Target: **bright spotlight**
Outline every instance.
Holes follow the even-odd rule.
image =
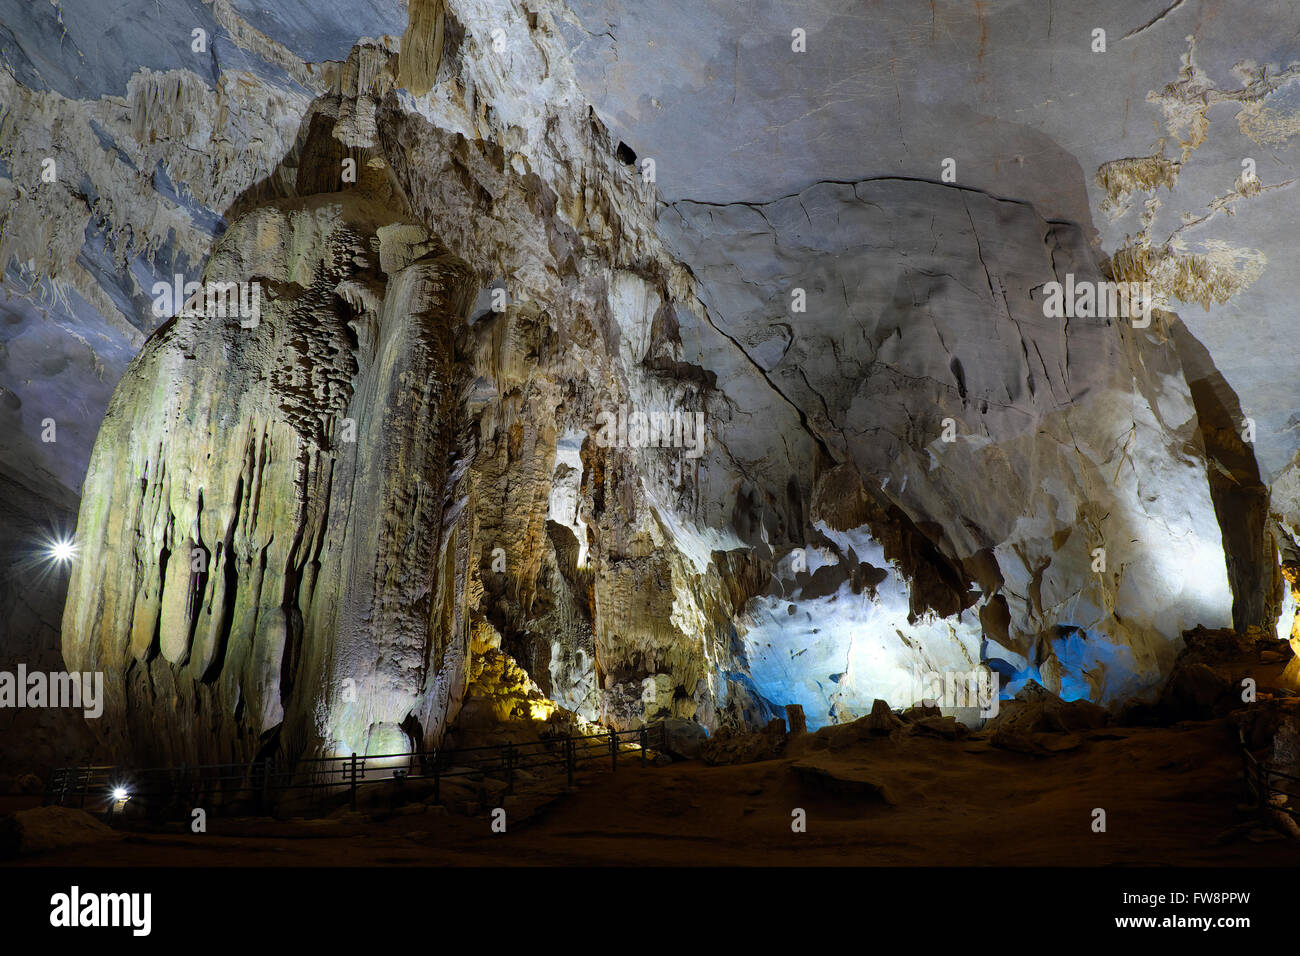
[[[118,787],[113,790],[113,799],[117,802],[125,802],[129,797],[127,790],[121,787]]]
[[[50,559],[61,564],[68,564],[76,557],[77,547],[71,539],[62,538],[53,542],[47,550],[47,554]]]

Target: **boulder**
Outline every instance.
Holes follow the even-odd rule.
[[[1003,728],[994,731],[989,740],[993,746],[1001,749],[1033,756],[1046,756],[1050,752],[1037,741],[1037,735],[1018,729]]]
[[[48,806],[20,811],[0,819],[0,858],[9,858],[68,847],[115,841],[123,836],[83,810],[65,807]]]
[[[925,733],[951,740],[955,740],[969,733],[969,730],[952,716],[933,716],[926,717],[911,724],[911,728],[914,733]]]
[[[785,708],[789,734],[793,736],[805,734],[807,730],[806,718],[802,706],[798,704],[788,704]]]
[[[701,751],[700,757],[710,765],[746,763],[777,758],[784,752],[787,740],[783,721],[777,719],[770,722],[761,733],[734,732],[724,728],[711,737]]]
[[[937,706],[924,703],[905,708],[900,715],[902,720],[910,722],[918,721],[927,717],[941,715],[941,709]]]
[[[1106,725],[1110,719],[1107,710],[1087,700],[1066,701],[1031,679],[1011,701],[1000,701],[998,713],[986,723],[984,729],[995,733],[1016,733],[1020,734],[1057,733],[1098,729]]]
[[[859,721],[863,728],[874,734],[887,734],[901,727],[903,723],[893,712],[886,701],[878,699],[873,701],[871,712]]]
[[[666,718],[647,726],[650,749],[663,749],[672,756],[683,759],[698,759],[709,740],[709,736],[703,727],[696,722],[679,718]]]
[[[1167,720],[1202,720],[1225,714],[1241,704],[1235,681],[1225,673],[1199,661],[1187,663],[1179,661],[1161,693],[1158,708]]]

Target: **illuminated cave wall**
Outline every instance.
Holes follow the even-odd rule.
[[[440,740],[488,653],[509,655],[545,695],[584,718],[627,727],[666,714],[716,727],[761,725],[787,703],[801,703],[813,727],[862,715],[877,696],[904,707],[923,696],[918,674],[992,665],[1015,687],[1031,677],[1064,694],[1115,703],[1160,681],[1187,627],[1287,623],[1294,605],[1277,575],[1274,536],[1292,554],[1294,453],[1272,405],[1261,415],[1261,458],[1229,435],[1264,398],[1233,341],[1166,289],[1152,327],[1044,317],[1042,285],[1067,274],[1102,280],[1106,247],[1200,202],[1195,175],[1151,188],[1083,176],[1104,163],[1099,138],[1056,109],[984,128],[968,102],[933,111],[932,91],[891,83],[881,107],[857,57],[791,60],[762,37],[789,32],[760,9],[746,42],[714,49],[721,9],[700,3],[687,36],[651,11],[580,2],[493,0],[335,4],[202,4],[213,51],[194,61],[185,9],[123,9],[120,20],[163,38],[149,50],[80,42],[112,25],[70,17],[69,37],[98,57],[82,69],[57,48],[31,59],[0,37],[11,63],[1,71],[6,360],[1,366],[5,482],[41,469],[82,499],[61,640],[66,666],[106,669],[111,713],[94,728],[112,752],[177,760],[385,749]],[[151,285],[173,277],[263,284],[261,325],[157,314]],[[619,409],[705,418],[707,448],[602,447],[600,414]],[[1230,45],[1152,32],[1133,103],[1200,63],[1225,77]],[[871,109],[836,99],[792,118],[774,115],[782,87],[817,80],[858,84]],[[1235,294],[1272,316],[1288,293],[1247,269],[1258,257],[1234,260]],[[1253,147],[1215,124],[1180,160],[1219,165]],[[927,71],[974,52],[943,48],[978,33],[955,21],[920,50]],[[974,143],[997,161],[961,160],[958,184],[930,183],[951,142]],[[76,361],[47,363],[31,385],[19,368],[37,337]],[[857,29],[814,3],[814,44]],[[1232,359],[1233,386],[1195,348],[1195,331]],[[59,11],[22,12],[0,2],[0,13],[57,34]],[[34,612],[52,645],[62,596],[54,587]],[[1006,63],[988,74],[1007,103],[1024,97]],[[35,439],[48,410],[69,439],[51,448]],[[1042,48],[1077,86],[1080,68],[1047,37]],[[52,155],[63,172],[43,193],[28,188]],[[645,184],[633,150],[658,161],[658,180]],[[1145,108],[1175,124],[1173,93]],[[1119,122],[1086,103],[1090,123]],[[725,140],[740,125],[761,139]]]

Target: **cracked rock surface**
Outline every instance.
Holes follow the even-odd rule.
[[[762,6],[738,23],[731,4],[513,0],[130,0],[107,19],[100,3],[0,1],[0,492],[8,551],[0,664],[104,671],[108,719],[89,722],[103,753],[178,763],[431,747],[488,719],[631,727],[659,719],[694,721],[709,731],[759,727],[798,703],[814,728],[922,700],[921,674],[993,668],[1010,696],[1028,681],[1107,705],[1154,692],[1193,626],[1291,628],[1300,508],[1293,415],[1300,382],[1276,371],[1300,279],[1288,268],[1300,70],[1270,31],[1286,4],[1262,3],[1258,18],[1227,17],[1225,2],[889,6],[816,1],[797,12]],[[1150,280],[1158,300],[1151,324],[1044,315],[1046,283]],[[181,280],[261,285],[259,323],[159,309],[153,284]],[[702,447],[647,445],[639,418],[612,445],[601,437],[604,414],[704,424]],[[70,570],[30,564],[38,536],[75,520],[78,555]],[[1087,46],[1095,26],[1109,32],[1105,56]],[[807,53],[790,50],[793,27],[807,30]],[[956,159],[956,182],[939,181],[943,158]]]

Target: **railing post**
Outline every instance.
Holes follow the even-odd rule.
[[[616,730],[610,729],[610,740],[611,762],[612,771],[616,771],[617,767],[617,753],[618,749],[617,744],[618,739]]]
[[[355,752],[351,752],[350,773],[351,782],[350,786],[351,794],[351,806],[354,811],[357,809],[357,756]]]
[[[666,717],[660,724],[661,751],[667,753],[668,751],[668,739],[667,720]]]
[[[439,753],[436,749],[433,756],[434,768],[434,805],[441,804],[440,783],[440,764]]]
[[[568,781],[568,785],[571,789],[574,784],[574,748],[573,741],[570,735],[566,733],[565,738],[565,761]]]
[[[647,766],[648,733],[645,727],[641,726],[639,734],[639,740],[641,751],[641,764],[643,768]]]
[[[508,742],[505,751],[507,786],[506,791],[507,796],[513,794],[514,788],[515,752],[513,742]]]
[[[1246,793],[1247,798],[1249,798],[1250,792],[1250,768],[1243,738],[1241,752],[1243,779],[1243,783]]]

